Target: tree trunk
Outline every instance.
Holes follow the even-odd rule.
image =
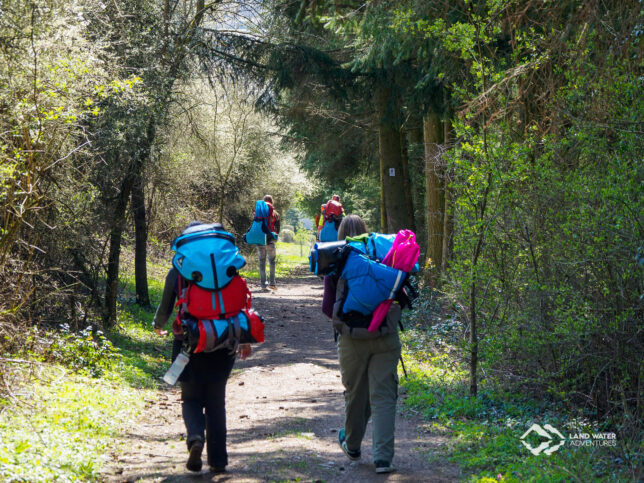
[[[146,216],[145,198],[143,178],[141,172],[134,173],[135,179],[133,183],[131,199],[131,204],[135,228],[135,273],[136,303],[144,307],[149,307],[150,303],[147,276],[147,240],[148,236]]]
[[[383,234],[387,232],[387,214],[385,190],[385,186],[384,181],[386,172],[383,159],[380,156],[379,163],[380,185],[380,230]]]
[[[427,252],[428,266],[432,267],[432,272],[435,276],[442,266],[444,219],[443,221],[444,199],[444,171],[441,145],[443,141],[443,130],[441,121],[437,113],[430,111],[423,117],[423,128],[425,151],[426,194],[427,212]]]
[[[406,228],[410,229],[416,233],[416,229],[414,213],[414,206],[413,202],[409,167],[408,144],[404,133],[401,129],[400,134],[401,152],[402,172],[405,198],[405,202],[409,224]]]
[[[470,343],[470,395],[477,395],[477,376],[478,354],[477,322],[476,317],[476,282],[472,280],[470,288]]]
[[[117,197],[115,207],[112,216],[112,224],[110,234],[110,245],[107,270],[105,294],[105,300],[104,323],[106,328],[111,328],[116,324],[117,312],[117,300],[118,290],[119,268],[122,234],[125,226],[127,205],[132,190],[133,180],[128,172],[122,183],[120,191]]]
[[[410,222],[406,207],[402,155],[400,140],[400,122],[399,107],[392,94],[391,89],[382,87],[378,90],[377,97],[378,129],[381,182],[386,212],[386,218],[387,232],[394,233],[409,226]]]
[[[445,274],[447,269],[448,262],[451,256],[452,242],[452,235],[454,223],[454,216],[452,202],[452,192],[447,174],[447,168],[444,171],[445,176],[444,181],[444,202],[443,225],[442,251],[441,274]],[[450,149],[452,138],[452,126],[451,122],[448,118],[444,123],[444,145],[446,151]]]

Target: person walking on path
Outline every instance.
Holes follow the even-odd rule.
[[[226,447],[226,423],[225,396],[226,384],[235,362],[236,353],[230,353],[226,348],[207,353],[203,352],[192,354],[188,363],[179,377],[181,388],[182,413],[187,433],[186,441],[189,453],[186,466],[189,471],[198,472],[202,469],[202,454],[205,442],[207,446],[208,464],[212,473],[223,473],[228,463],[228,457]],[[173,311],[179,290],[179,271],[173,266],[167,273],[162,298],[153,320],[155,333],[160,336],[168,335],[164,329]],[[172,360],[173,362],[182,350],[184,336],[181,324],[175,319],[172,325],[173,337]],[[251,354],[251,344],[240,344],[237,352],[243,361]],[[200,224],[200,222],[192,222],[187,228]]]
[[[396,405],[398,390],[397,367],[401,352],[401,345],[398,332],[367,339],[359,339],[343,334],[337,334],[338,356],[342,382],[345,388],[345,419],[344,428],[339,431],[339,444],[350,460],[358,460],[361,456],[361,445],[370,416],[373,425],[372,448],[376,473],[389,473],[395,471],[393,464]],[[338,232],[338,240],[357,236],[368,232],[366,225],[358,215],[348,215],[341,223]],[[335,275],[325,277],[322,310],[328,317],[332,317],[339,277]]]
[[[258,252],[260,283],[262,289],[270,288],[272,290],[276,290],[275,270],[276,258],[276,243],[275,239],[269,239],[266,245],[257,247]],[[271,195],[265,195],[263,200],[272,207],[272,220],[269,220],[269,228],[276,233],[280,233],[280,217],[278,212],[273,207],[273,199]],[[268,257],[269,271],[268,283],[267,285],[266,266],[266,261]]]

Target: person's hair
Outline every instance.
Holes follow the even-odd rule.
[[[264,201],[269,203],[272,204],[273,204],[273,199],[271,195],[265,195],[263,198]]]
[[[339,203],[340,199],[339,195],[335,194],[332,196],[332,200],[338,201]]]
[[[356,215],[347,215],[342,221],[338,229],[338,240],[342,240],[348,237],[354,237],[368,232],[367,226],[360,216]]]

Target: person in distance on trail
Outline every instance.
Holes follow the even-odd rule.
[[[202,470],[201,456],[206,442],[208,462],[212,473],[223,473],[228,463],[226,443],[225,387],[236,358],[236,354],[223,349],[207,353],[203,352],[191,355],[188,363],[179,377],[181,388],[182,413],[187,432],[186,440],[189,453],[187,464],[188,470],[197,472]],[[169,333],[164,329],[173,311],[179,290],[179,271],[173,266],[167,274],[161,301],[156,311],[153,321],[155,334],[165,336]],[[172,324],[173,341],[172,354],[173,362],[182,350],[184,336],[181,324],[175,319]],[[251,355],[251,344],[240,344],[237,352],[242,360]],[[196,221],[190,223],[186,229],[203,223]]]
[[[340,201],[340,195],[334,194],[331,199],[321,206],[320,213],[315,217],[316,229],[316,236],[319,241],[320,239],[320,233],[326,221],[334,222],[336,226],[336,230],[338,229],[342,219],[344,217],[345,211]]]
[[[361,453],[360,449],[368,421],[371,416],[373,427],[372,445],[375,468],[377,473],[389,473],[395,471],[395,467],[391,464],[394,456],[394,437],[398,380],[397,367],[401,352],[401,346],[398,331],[368,339],[356,338],[343,334],[337,334],[338,357],[342,381],[345,388],[345,424],[338,436],[340,446],[351,461],[360,459]],[[341,222],[338,232],[338,241],[368,233],[366,225],[358,215],[349,215]],[[322,310],[328,317],[332,318],[336,296],[340,296],[338,288],[339,275],[325,276]]]
[[[260,284],[263,290],[267,288],[266,265],[266,260],[268,256],[269,268],[269,274],[268,287],[272,290],[276,290],[275,270],[276,256],[276,241],[273,239],[269,239],[266,246],[258,246],[259,271],[260,277]],[[280,217],[278,212],[273,208],[273,210],[272,220],[269,220],[269,229],[276,233],[280,233]],[[263,199],[266,203],[273,207],[273,203],[273,199],[271,195],[265,195]]]

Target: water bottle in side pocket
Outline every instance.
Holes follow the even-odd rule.
[[[174,385],[183,371],[188,362],[190,358],[189,354],[184,351],[182,351],[176,358],[164,376],[163,375],[163,380],[170,385]]]

